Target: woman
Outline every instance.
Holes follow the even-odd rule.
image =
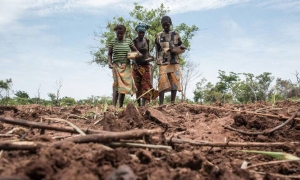
[[[149,61],[153,60],[154,59],[151,55],[150,57],[149,48],[149,40],[145,37],[145,33],[146,31],[149,27],[149,25],[143,23],[139,23],[136,27],[135,29],[138,34],[138,38],[137,36],[133,41],[135,46],[141,54],[141,55],[136,57],[134,66],[133,75],[135,83],[135,85],[137,89],[136,95],[137,101],[139,106],[141,106],[141,98],[142,100],[142,106],[145,106],[146,99],[147,100],[153,99],[152,100],[156,99],[158,95],[158,91],[154,90],[152,84],[151,85],[150,66]]]
[[[111,41],[108,46],[109,47],[108,52],[108,58],[109,68],[111,68],[113,72],[113,77],[114,81],[113,86],[113,105],[116,106],[119,97],[119,106],[122,107],[124,102],[125,94],[133,94],[136,92],[136,88],[133,81],[132,72],[132,68],[130,62],[127,58],[127,53],[131,51],[137,51],[136,47],[135,47],[130,39],[124,37],[124,36],[126,32],[126,27],[122,25],[118,25],[113,29],[116,33],[116,38]]]
[[[170,91],[171,91],[171,103],[174,104],[176,96],[177,91],[181,91],[181,83],[180,85],[181,74],[179,54],[183,53],[185,48],[182,44],[181,38],[177,32],[171,31],[171,27],[172,23],[170,16],[165,16],[161,18],[161,23],[163,31],[158,34],[155,41],[156,49],[157,63],[159,66],[159,77],[158,81],[159,99],[159,104],[162,105],[164,101],[164,93]]]

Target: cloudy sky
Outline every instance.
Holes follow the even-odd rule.
[[[87,63],[93,59],[89,52],[97,45],[93,38],[93,33],[100,30],[115,16],[129,17],[128,13],[133,9],[133,3],[136,2],[148,8],[157,8],[162,2],[171,10],[170,15],[174,25],[184,22],[189,25],[196,25],[201,29],[193,39],[189,60],[199,63],[202,75],[198,80],[203,77],[212,82],[217,82],[218,70],[252,73],[258,75],[264,72],[270,72],[276,77],[296,81],[294,73],[300,69],[300,0],[190,0],[186,1],[176,0],[149,0],[145,1],[135,0],[113,0],[107,1],[101,0],[0,0],[0,81],[11,77],[13,81],[13,90],[20,90],[28,92],[31,97],[36,97],[39,86],[42,98],[48,98],[47,94],[56,90],[56,82],[62,80],[61,96],[71,96],[78,100],[92,96],[111,96],[112,75],[108,68],[102,68],[97,65]],[[192,98],[196,80],[189,88],[187,97]]]

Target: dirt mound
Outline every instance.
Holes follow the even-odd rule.
[[[284,101],[273,106],[265,102],[260,102],[247,105],[233,105],[220,103],[210,106],[186,104],[168,105],[156,107],[137,107],[131,103],[121,110],[111,107],[105,108],[100,106],[48,107],[37,105],[10,107],[0,107],[0,115],[5,118],[22,119],[31,122],[37,122],[64,128],[68,125],[59,121],[48,121],[45,117],[66,119],[86,132],[108,133],[102,131],[119,132],[137,129],[161,129],[162,134],[145,135],[142,139],[135,138],[118,142],[111,142],[105,145],[113,147],[112,151],[104,150],[102,145],[95,143],[75,144],[69,141],[64,142],[59,146],[52,146],[51,144],[76,135],[68,133],[50,130],[43,130],[27,127],[0,122],[0,135],[1,142],[18,141],[29,141],[45,144],[41,147],[31,150],[3,151],[0,160],[0,179],[6,178],[25,179],[108,179],[112,180],[120,178],[127,179],[236,179],[250,180],[255,179],[280,179],[284,175],[291,175],[295,176],[300,174],[299,164],[294,162],[260,166],[247,170],[241,168],[242,162],[247,161],[250,165],[275,160],[265,155],[246,154],[240,150],[246,149],[285,152],[300,157],[300,150],[299,145],[285,144],[281,146],[262,146],[258,147],[245,145],[241,146],[229,146],[231,142],[249,144],[253,143],[288,142],[299,141],[300,137],[299,119],[270,134],[246,135],[223,128],[227,126],[248,132],[261,132],[275,127],[283,123],[286,117],[291,117],[300,106],[297,102]],[[160,146],[139,148],[132,146],[136,144],[148,145],[149,143]],[[176,143],[176,141],[187,140],[183,143]],[[202,145],[206,143],[216,143],[209,145]]]

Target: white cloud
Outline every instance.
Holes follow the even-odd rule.
[[[95,0],[27,0],[29,1],[21,0],[0,0],[0,26],[14,22],[20,19],[28,16],[37,15],[42,16],[49,15],[55,13],[83,12],[88,13],[99,13],[104,12],[109,13],[111,9],[118,10],[122,9],[122,11],[132,9],[133,3],[136,2],[148,8],[156,8],[162,3],[171,10],[173,14],[178,13],[201,10],[212,9],[224,7],[233,4],[242,3],[250,0],[190,0],[183,3],[182,0],[171,0],[167,1],[161,0],[149,0],[151,1],[133,0],[124,1],[118,0],[103,1]]]
[[[268,8],[283,10],[294,11],[299,11],[300,9],[300,1],[298,0],[283,0],[285,1],[279,0],[267,0],[263,2],[258,4],[258,6]]]

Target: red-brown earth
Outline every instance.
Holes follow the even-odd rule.
[[[289,142],[300,141],[300,133],[299,112],[294,124],[290,123],[272,133],[263,135],[246,135],[226,129],[222,126],[230,126],[239,130],[260,132],[277,126],[287,119],[277,117],[291,117],[300,107],[300,103],[289,101],[282,101],[272,105],[265,102],[259,102],[245,105],[215,104],[208,106],[181,103],[179,104],[137,108],[130,104],[126,108],[120,109],[109,106],[105,114],[103,106],[46,107],[38,105],[28,105],[12,107],[4,106],[0,107],[0,117],[46,123],[54,126],[69,127],[66,123],[55,121],[46,121],[43,117],[66,119],[83,130],[87,129],[113,131],[125,131],[137,129],[155,129],[160,128],[165,131],[163,139],[160,135],[155,135],[142,139],[135,139],[131,141],[171,146],[173,150],[130,147],[113,147],[113,151],[105,150],[99,143],[90,143],[76,144],[66,141],[60,146],[51,146],[52,142],[63,141],[58,136],[75,136],[75,134],[49,130],[45,130],[44,135],[40,129],[36,129],[0,122],[0,142],[17,141],[26,141],[40,142],[48,145],[33,150],[4,150],[0,156],[0,180],[5,179],[87,179],[91,180],[104,179],[143,179],[147,180],[166,179],[180,179],[184,180],[195,179],[287,179],[294,176],[300,176],[300,164],[296,162],[288,162],[259,166],[247,169],[241,169],[242,162],[246,161],[251,165],[276,160],[267,156],[242,152],[243,149],[285,152],[300,157],[300,145],[287,145],[272,147],[267,145],[263,147],[219,147],[191,145],[187,143],[182,144],[169,142],[169,138],[184,139],[202,142]],[[274,117],[255,114],[250,112],[256,112],[278,116]],[[9,137],[4,137],[6,133],[10,133]],[[100,123],[93,124],[101,119]]]

